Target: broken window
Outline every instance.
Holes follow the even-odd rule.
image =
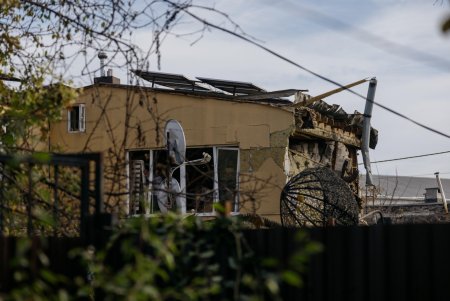
[[[166,150],[129,151],[129,181],[131,214],[145,213],[149,214],[170,211],[176,211],[184,213],[193,213],[209,215],[214,213],[214,202],[222,202],[229,205],[229,210],[234,212],[238,210],[238,194],[239,148],[203,147],[194,147],[186,149],[186,162],[197,161],[194,165],[189,163],[178,166],[171,166],[171,170],[167,168],[167,161]],[[168,194],[167,173],[172,173],[172,178],[170,191],[179,189],[179,193],[175,192]],[[205,154],[211,156],[211,161],[198,163],[199,159],[205,158]]]
[[[79,105],[75,105],[68,108],[68,131],[71,132],[84,132],[85,130],[85,105],[83,104],[77,104]]]
[[[197,165],[186,165],[186,188],[187,212],[206,213],[213,212],[214,194],[214,149],[211,147],[207,148],[187,148],[186,155],[188,161],[196,160],[203,157],[203,153],[211,154],[211,161],[205,164]]]
[[[238,176],[239,158],[238,149],[228,148],[217,148],[218,160],[217,159],[218,178],[219,200],[227,209],[231,211],[237,211],[238,185]]]

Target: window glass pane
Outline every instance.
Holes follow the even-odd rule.
[[[214,182],[214,157],[211,161],[205,164],[195,165],[186,165],[186,188],[187,212],[191,212],[193,210],[197,213],[209,213],[213,212]],[[206,153],[213,157],[213,148],[188,148],[186,152],[186,157],[188,161],[202,159],[203,157],[203,153]]]
[[[79,108],[78,106],[74,106],[69,109],[69,127],[70,131],[78,131],[79,129]]]
[[[179,211],[184,204],[181,204],[182,201],[179,194],[168,194],[167,181],[167,150],[153,150],[153,170],[152,193],[151,213],[165,213],[168,211],[172,211],[176,212]],[[178,167],[172,175],[171,191],[178,190],[180,181],[180,170]]]
[[[231,210],[235,211],[237,195],[238,185],[237,187],[238,163],[238,149],[218,149],[218,174],[219,196],[220,203],[231,202]]]

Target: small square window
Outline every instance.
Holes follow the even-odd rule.
[[[85,105],[83,104],[77,104],[79,105],[75,105],[68,108],[68,132],[85,132]]]

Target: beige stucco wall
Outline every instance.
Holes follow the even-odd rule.
[[[181,123],[184,129],[188,145],[239,144],[242,149],[247,149],[253,147],[270,147],[270,133],[281,131],[293,125],[293,114],[284,110],[266,105],[221,100],[158,92],[154,93],[147,91],[135,93],[122,88],[101,86],[87,89],[76,103],[84,103],[86,107],[86,133],[67,133],[67,113],[63,111],[62,122],[53,126],[51,135],[52,143],[75,150],[82,150],[87,144],[91,150],[106,150],[114,139],[117,143],[123,143],[126,138],[126,148],[151,148],[164,146],[160,135],[165,123],[168,119],[176,119]],[[125,130],[128,121],[128,131],[125,139]],[[142,134],[139,138],[138,125]],[[86,144],[89,137],[92,143]],[[113,139],[112,135],[111,128],[115,134]],[[159,137],[155,134],[159,129]],[[106,114],[102,115],[103,107]]]
[[[99,151],[106,153],[106,165],[114,161],[113,156],[125,158],[126,150],[155,148],[163,146],[162,132],[166,121],[170,119],[177,119],[184,129],[188,146],[201,146],[222,145],[239,146],[241,153],[241,200],[246,202],[242,211],[252,211],[256,208],[258,213],[279,221],[279,198],[280,192],[286,181],[284,170],[284,161],[289,136],[293,128],[294,120],[292,113],[283,109],[260,104],[231,101],[149,90],[102,85],[87,87],[77,102],[86,104],[86,133],[67,133],[67,111],[62,112],[62,122],[52,125],[50,138],[51,144],[66,152]],[[255,204],[251,205],[251,199],[256,200]]]

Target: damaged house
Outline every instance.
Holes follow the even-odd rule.
[[[78,100],[63,113],[61,122],[51,125],[48,146],[51,151],[55,150],[67,152],[100,152],[104,153],[105,173],[105,199],[111,210],[119,210],[127,214],[145,213],[149,214],[158,213],[161,209],[155,200],[158,196],[158,185],[166,175],[167,161],[164,138],[164,126],[167,120],[176,119],[183,127],[187,143],[186,160],[209,159],[198,165],[183,165],[173,170],[173,177],[179,184],[183,212],[206,216],[215,216],[214,203],[225,201],[232,202],[229,210],[233,213],[254,213],[275,221],[280,221],[280,193],[287,181],[302,170],[311,167],[327,166],[340,175],[350,186],[354,193],[358,195],[358,161],[357,154],[361,147],[362,114],[348,114],[336,105],[330,105],[319,98],[312,98],[300,90],[288,90],[268,92],[250,83],[202,78],[192,80],[180,75],[134,70],[134,74],[142,80],[141,85],[125,85],[109,71],[106,76],[95,78],[95,84],[83,88]],[[371,148],[376,146],[376,132],[372,129]],[[285,96],[295,96],[295,102],[287,100]]]

